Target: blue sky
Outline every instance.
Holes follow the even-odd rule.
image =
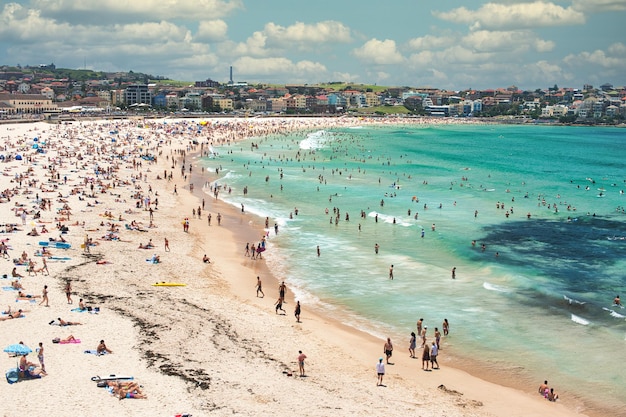
[[[618,87],[626,84],[626,0],[515,1],[444,0],[436,2],[416,0],[317,0],[313,1],[291,0],[5,0],[0,3],[0,64],[34,65],[54,62],[58,67],[143,72],[189,81],[210,79],[227,82],[232,64],[236,81],[279,83],[311,83],[335,81],[396,86],[429,86],[451,90],[497,88],[515,85],[523,89],[547,88],[556,85],[580,88],[584,84],[600,85],[608,82]]]

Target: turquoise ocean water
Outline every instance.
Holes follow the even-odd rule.
[[[237,207],[244,203],[246,211],[271,219],[267,263],[305,305],[315,303],[352,326],[382,337],[395,336],[396,349],[404,350],[417,319],[423,316],[430,338],[446,317],[451,325],[451,335],[443,343],[443,352],[461,363],[497,374],[514,384],[536,386],[546,378],[558,390],[587,399],[591,397],[607,406],[626,406],[626,310],[611,304],[618,293],[626,300],[626,213],[626,130],[613,128],[487,125],[343,127],[295,135],[252,139],[216,149],[218,156],[202,161],[211,170],[222,167],[217,184],[226,188],[219,196]],[[388,279],[389,266],[394,264],[394,281]],[[456,266],[456,279],[451,279],[451,268]]]

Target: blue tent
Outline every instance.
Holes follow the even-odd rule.
[[[19,154],[18,153],[15,157],[16,160],[22,160],[22,156]]]

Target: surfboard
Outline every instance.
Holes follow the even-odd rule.
[[[186,286],[186,284],[184,283],[166,282],[158,282],[151,285],[154,286],[167,286],[171,287],[178,286]]]
[[[40,241],[38,246],[46,247],[50,247],[62,249],[67,249],[71,248],[71,244],[66,242],[56,242],[54,241],[50,242],[44,241]]]
[[[91,377],[91,380],[95,382],[103,381],[116,380],[133,380],[134,378],[133,376],[111,375],[104,377],[97,376]]]

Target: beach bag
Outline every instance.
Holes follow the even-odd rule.
[[[17,368],[15,368],[8,370],[6,373],[6,378],[8,383],[11,384],[18,382],[19,378],[19,373]]]

